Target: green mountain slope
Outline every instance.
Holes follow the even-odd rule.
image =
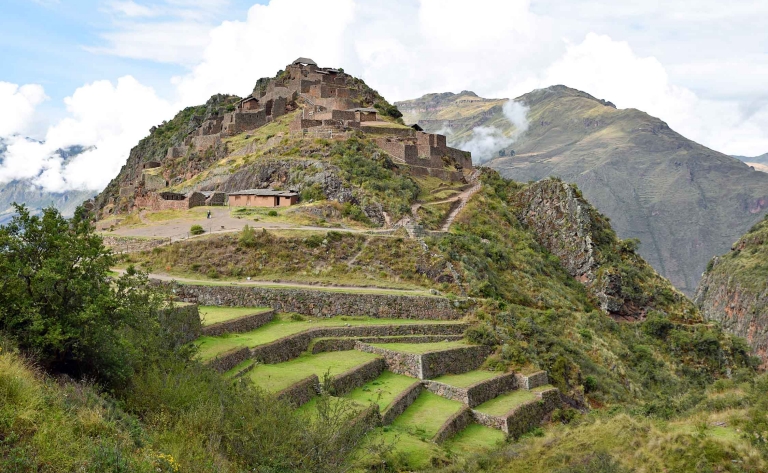
[[[730,252],[711,261],[696,293],[695,301],[707,319],[718,321],[730,332],[746,338],[752,347],[764,362],[768,361],[768,217],[754,227],[735,244]]]
[[[489,165],[506,177],[523,182],[555,176],[577,184],[587,199],[610,218],[613,227],[621,238],[637,238],[641,241],[640,254],[658,271],[686,294],[692,295],[702,272],[712,256],[725,252],[734,241],[762,217],[768,207],[768,174],[756,171],[736,159],[714,151],[689,140],[670,129],[665,122],[634,109],[617,109],[610,103],[562,85],[531,92],[515,99],[528,107],[529,128],[514,143],[496,151]],[[449,124],[454,145],[460,146],[472,130],[466,127],[502,125],[501,132],[510,135],[512,127],[500,110],[489,116],[472,118],[474,112],[463,104],[443,102],[442,114],[462,115],[462,121]],[[408,111],[406,118],[412,122],[420,119],[424,113],[416,105],[424,99],[397,104]],[[446,126],[439,122],[426,122],[424,128]]]

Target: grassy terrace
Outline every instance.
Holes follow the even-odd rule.
[[[494,377],[501,376],[503,373],[481,370],[477,370],[459,374],[454,374],[444,375],[434,379],[436,381],[453,386],[465,388],[473,385],[479,382],[494,378]]]
[[[345,351],[341,352],[331,352],[312,355],[308,354],[287,362],[276,364],[262,364],[257,366],[246,375],[258,386],[268,391],[276,392],[288,387],[293,384],[314,374],[322,380],[324,374],[329,371],[331,375],[338,375],[350,369],[377,358],[377,355],[356,351]]]
[[[471,424],[446,442],[445,447],[450,450],[456,450],[464,452],[478,452],[489,449],[505,441],[506,436],[502,431],[477,424]]]
[[[199,310],[202,322],[204,326],[235,319],[243,316],[256,314],[266,312],[272,309],[265,307],[229,307],[207,306],[200,306]]]
[[[405,353],[422,354],[430,352],[446,350],[454,348],[464,348],[472,345],[464,341],[443,341],[445,342],[425,343],[421,344],[403,343],[382,343],[370,344],[373,346]]]
[[[377,403],[381,411],[382,411],[400,394],[417,381],[416,379],[386,371],[376,379],[356,389],[344,397],[365,404]]]
[[[421,436],[433,437],[442,425],[450,416],[459,411],[462,407],[461,403],[443,398],[425,390],[419,396],[413,404],[407,408],[403,414],[398,417],[393,424],[394,427],[406,430]]]
[[[536,393],[553,387],[547,385],[531,390],[517,390],[497,397],[475,408],[475,410],[488,414],[500,416],[507,413],[518,406],[533,400],[537,399]]]
[[[381,428],[371,435],[371,439],[378,439],[394,446],[398,455],[408,468],[414,470],[428,467],[432,457],[444,458],[445,454],[440,447],[430,441],[444,422],[462,407],[460,403],[442,398],[432,393],[424,391],[420,395],[418,399],[400,416],[396,419],[392,425]]]
[[[307,318],[303,320],[293,320],[287,314],[277,314],[276,319],[254,331],[238,334],[229,334],[216,337],[202,336],[195,342],[199,347],[201,356],[203,360],[209,359],[221,353],[240,347],[253,347],[272,342],[280,338],[295,334],[316,327],[330,327],[376,325],[397,325],[428,324],[419,320],[366,318],[359,317]],[[431,324],[443,324],[451,322],[427,322]]]

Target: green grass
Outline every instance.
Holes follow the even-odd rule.
[[[514,408],[530,401],[537,399],[536,395],[532,392],[527,390],[517,390],[499,396],[476,407],[475,410],[486,414],[500,416],[506,414]]]
[[[264,364],[257,366],[246,375],[258,386],[268,391],[275,392],[282,390],[299,381],[315,374],[322,380],[324,374],[329,370],[331,375],[337,375],[355,367],[377,358],[377,355],[356,351],[345,351],[341,352],[331,352],[312,355],[308,354],[287,362],[275,364]]]
[[[261,313],[271,310],[269,307],[230,307],[208,306],[200,306],[199,310],[201,317],[204,326],[238,318],[243,316]]]
[[[435,351],[439,351],[457,348],[463,348],[473,346],[464,341],[449,341],[417,344],[407,343],[376,343],[371,345],[378,347],[400,352],[416,354],[422,354]]]
[[[416,379],[386,371],[376,379],[356,389],[344,397],[360,402],[364,404],[377,403],[381,411],[382,411],[400,394],[417,381]]]
[[[216,337],[202,336],[195,343],[200,347],[200,355],[203,360],[211,358],[218,354],[240,347],[253,347],[271,342],[283,337],[298,333],[316,327],[329,327],[373,325],[388,325],[443,324],[447,322],[427,322],[416,320],[363,318],[359,317],[339,317],[315,319],[311,318],[301,321],[295,321],[285,314],[278,314],[276,319],[254,331],[238,334],[229,334]]]
[[[505,441],[506,437],[502,431],[478,424],[472,424],[451,438],[443,446],[451,451],[459,451],[463,453],[477,452],[491,449]]]
[[[501,375],[501,373],[482,370],[476,370],[460,374],[454,374],[444,375],[434,379],[436,381],[458,387],[469,387],[479,382],[487,380]]]
[[[424,391],[419,396],[393,423],[393,426],[399,428],[407,430],[418,435],[424,435],[431,439],[434,436],[442,425],[450,416],[459,411],[462,407],[461,403],[443,398],[428,391]]]

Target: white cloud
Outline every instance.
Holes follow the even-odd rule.
[[[461,150],[471,151],[474,163],[483,163],[495,157],[497,152],[510,146],[517,140],[517,138],[527,130],[529,126],[529,122],[527,115],[529,111],[528,107],[518,102],[509,100],[502,107],[503,113],[506,118],[514,127],[513,133],[505,134],[498,129],[492,127],[482,126],[473,129],[471,138],[458,146]]]
[[[0,167],[0,183],[18,179],[27,179],[51,192],[72,189],[101,189],[115,176],[128,157],[129,151],[142,137],[146,136],[150,127],[173,115],[176,107],[157,97],[152,89],[142,85],[131,76],[119,78],[115,85],[109,81],[97,81],[77,89],[73,95],[65,100],[68,116],[48,129],[42,142],[30,140],[22,136],[0,135],[6,138],[7,148],[4,159]],[[67,162],[56,151],[72,146],[81,146],[88,149]]]
[[[689,89],[671,83],[665,67],[654,57],[638,57],[626,42],[614,41],[608,36],[589,33],[581,43],[569,45],[565,54],[547,69],[541,82],[542,86],[558,84],[564,84],[611,101],[621,108],[636,108],[664,120],[676,131],[691,139],[715,149],[735,154],[755,155],[768,148],[768,103],[756,103],[752,110],[746,111],[741,108],[738,102],[725,100],[704,100]]]
[[[718,67],[722,60],[697,57],[672,64],[646,52],[648,47],[638,32],[630,42],[617,40],[617,35],[589,33],[584,24],[596,24],[598,33],[613,24],[657,17],[661,25],[692,23],[677,16],[691,4],[680,2],[662,9],[652,4],[627,5],[596,0],[581,2],[582,9],[560,4],[562,11],[525,0],[413,0],[272,0],[266,5],[253,5],[242,21],[214,21],[229,4],[230,0],[115,0],[108,4],[114,23],[98,53],[188,65],[188,72],[172,79],[177,95],[163,98],[131,77],[90,83],[77,90],[65,103],[69,115],[35,138],[46,138],[43,144],[10,135],[33,133],[40,116],[34,111],[46,97],[41,86],[0,83],[0,107],[14,112],[0,118],[0,136],[8,145],[8,156],[0,167],[0,181],[27,177],[51,190],[81,187],[99,189],[115,175],[133,147],[149,128],[186,106],[203,103],[213,93],[249,94],[258,77],[271,76],[297,56],[310,56],[322,65],[340,67],[361,78],[391,101],[413,98],[429,92],[472,90],[485,97],[514,97],[538,87],[562,83],[616,103],[620,107],[637,107],[668,122],[675,130],[710,147],[733,154],[756,155],[768,151],[768,93],[753,73],[768,68],[768,56],[760,52],[732,58],[738,82],[752,92],[749,99],[727,94],[728,85]],[[474,143],[478,154],[497,151],[499,143],[512,138],[477,129]],[[54,151],[72,145],[83,145],[90,150],[66,163]],[[697,79],[697,85],[707,84],[720,93],[703,94],[699,88],[683,86],[677,78],[707,76],[709,81]],[[523,126],[525,114],[511,109],[507,117]],[[741,4],[730,13],[744,19],[750,10]],[[704,13],[700,20],[714,29],[721,27]]]
[[[3,112],[0,116],[0,138],[18,134],[36,135],[34,128],[36,119],[35,108],[47,99],[43,87],[36,84],[29,84],[21,86],[6,82],[0,82],[0,108]]]
[[[182,103],[200,102],[217,92],[245,95],[251,92],[258,78],[272,75],[298,56],[308,56],[323,64],[344,65],[342,60],[349,37],[346,30],[354,17],[355,5],[354,0],[330,0],[322,2],[315,0],[272,0],[268,6],[256,5],[250,8],[245,22],[225,22],[210,32],[211,41],[204,53],[203,60],[185,77],[176,79]]]

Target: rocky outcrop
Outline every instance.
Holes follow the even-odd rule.
[[[622,241],[617,238],[606,219],[585,200],[577,188],[558,179],[546,179],[527,186],[515,196],[519,220],[531,229],[539,243],[560,259],[562,266],[575,278],[584,284],[602,311],[615,317],[628,320],[642,319],[650,309],[662,310],[671,303],[685,302],[684,296],[673,288],[669,282],[659,276],[635,251],[636,244],[632,241]],[[656,294],[664,292],[664,298],[658,298]]]
[[[694,299],[706,319],[716,321],[728,332],[746,339],[756,355],[762,359],[764,366],[768,366],[768,218],[757,225],[734,245],[732,251],[725,255],[714,258],[702,278]]]

